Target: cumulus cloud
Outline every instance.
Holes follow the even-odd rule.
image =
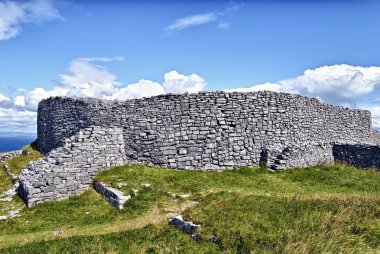
[[[37,111],[38,103],[43,99],[45,99],[54,96],[64,96],[68,95],[68,93],[69,89],[65,87],[59,86],[57,86],[50,90],[46,90],[42,87],[38,87],[30,91],[25,91],[23,95],[15,98],[14,102],[16,106],[21,106],[28,110],[33,111]]]
[[[182,93],[186,92],[191,93],[195,93],[199,91],[202,91],[206,85],[206,83],[204,79],[196,74],[192,74],[188,76],[181,74],[176,71],[170,71],[164,75],[164,80],[163,87],[166,93]]]
[[[97,62],[120,61],[122,57],[108,58],[78,58],[71,62],[67,71],[61,75],[61,87],[57,87],[51,91],[41,91],[41,94],[59,95],[75,96],[80,97],[93,97],[107,99],[116,99],[121,100],[147,97],[167,93],[182,93],[186,92],[193,93],[200,91],[206,86],[205,80],[196,74],[186,75],[181,74],[176,71],[170,71],[164,75],[164,83],[160,84],[156,82],[142,79],[135,83],[123,85],[118,81],[116,76],[110,72],[103,66],[97,64]]]
[[[118,88],[114,89],[114,93],[110,96],[107,98],[112,99],[123,100],[136,98],[147,97],[163,94],[165,93],[163,86],[158,83],[148,80],[140,80],[136,83],[127,85],[126,87]]]
[[[324,102],[339,105],[356,107],[358,103],[362,101],[367,96],[375,91],[376,87],[380,85],[380,67],[374,66],[369,67],[355,66],[343,64],[339,65],[325,66],[319,68],[306,70],[302,75],[292,79],[283,80],[276,83],[268,83],[256,85],[248,88],[237,88],[231,90],[240,91],[248,91],[267,90],[285,92],[295,93],[317,98]]]
[[[3,107],[7,108],[8,107],[12,106],[13,104],[12,100],[4,95],[0,93],[0,108]]]
[[[0,93],[0,104],[2,102],[6,102],[11,100],[11,99]]]
[[[239,10],[243,5],[242,3],[230,3],[230,5],[226,7],[223,11],[214,11],[201,14],[197,14],[188,16],[174,20],[171,24],[164,28],[164,31],[171,32],[176,32],[192,27],[196,26],[203,25],[214,22],[218,22],[218,28],[224,29],[228,29],[230,27],[230,23],[223,21],[221,18]]]
[[[36,132],[36,126],[37,116],[36,112],[31,111],[23,109],[11,108],[0,108],[0,130],[11,133],[11,132],[34,133]]]
[[[96,97],[97,98],[122,100],[154,96],[166,93],[182,93],[186,92],[193,93],[200,91],[206,86],[205,80],[201,77],[195,74],[187,75],[181,74],[176,71],[171,71],[164,74],[164,81],[162,84],[149,80],[142,79],[135,83],[124,85],[118,81],[116,76],[109,71],[102,63],[113,61],[123,61],[122,57],[107,58],[103,57],[95,58],[78,58],[73,60],[69,65],[68,69],[61,75],[57,85],[50,89],[46,89],[42,87],[37,87],[28,91],[24,90],[21,95],[11,98],[0,93],[0,129],[8,132],[17,131],[29,132],[31,127],[35,132],[36,117],[36,113],[39,101],[54,96]]]
[[[53,20],[62,19],[62,18],[58,10],[54,5],[52,1],[48,0],[35,0],[33,1],[6,1],[0,2],[0,41],[8,40],[17,36],[21,33],[22,26],[28,23],[38,23]]]
[[[114,86],[115,84],[119,84],[116,79],[116,76],[111,73],[103,66],[95,64],[97,62],[105,62],[110,61],[113,59],[105,58],[79,58],[72,61],[66,73],[60,75],[61,83],[69,90],[67,95],[71,96],[86,97],[96,97],[101,98],[112,95]]]

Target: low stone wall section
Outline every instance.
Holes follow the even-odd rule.
[[[364,168],[375,168],[380,169],[380,146],[362,145],[333,145],[333,154],[336,161],[340,162],[344,162]]]
[[[322,163],[330,163],[334,162],[334,158],[332,150],[333,146],[330,144],[310,144],[302,146],[295,145],[286,147],[280,151],[275,153],[276,157],[266,166],[273,170],[277,170],[296,167],[305,167]]]
[[[83,129],[73,136],[65,140],[64,145],[51,151],[43,158],[31,163],[28,169],[23,170],[20,176],[20,183],[19,192],[29,207],[48,200],[58,200],[68,198],[82,192],[88,188],[95,175],[101,171],[111,167],[121,165],[125,163],[124,144],[123,133],[121,128],[114,127],[106,128],[95,126]]]

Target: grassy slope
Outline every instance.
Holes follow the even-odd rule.
[[[11,180],[6,173],[4,168],[3,164],[0,163],[0,193],[9,189],[12,187],[12,182]]]
[[[15,197],[11,202],[0,202],[0,216],[8,215],[8,211],[19,209],[23,207],[24,207],[23,201],[19,197]],[[10,189],[13,185],[11,180],[5,172],[3,164],[0,164],[0,197],[3,198],[1,195],[4,192]]]
[[[8,165],[11,172],[12,173],[16,175],[19,175],[23,169],[27,168],[30,161],[36,160],[39,158],[44,157],[42,156],[44,155],[37,151],[36,146],[35,148],[33,145],[29,145],[22,148],[25,150],[29,152],[29,154],[27,155],[21,155],[17,157],[7,160],[7,165]]]
[[[380,245],[380,172],[364,171],[342,165],[336,166],[319,166],[303,169],[286,170],[278,173],[270,173],[265,170],[246,168],[225,172],[183,171],[152,168],[135,165],[116,168],[102,173],[96,178],[115,187],[121,182],[128,185],[121,190],[130,194],[132,188],[140,190],[138,195],[129,201],[124,210],[119,211],[110,206],[103,198],[91,189],[82,195],[69,200],[46,203],[23,211],[22,217],[6,221],[0,221],[0,248],[7,253],[123,253],[158,252],[201,253],[208,252],[245,253],[251,251],[261,253],[340,253],[379,253]],[[203,225],[199,232],[206,239],[214,234],[221,239],[219,244],[199,243],[166,224],[169,212],[176,214],[181,213],[187,218]],[[142,187],[146,183],[151,184],[151,188]],[[189,207],[183,211],[183,207]]]
[[[29,145],[22,148],[30,153],[27,155],[21,155],[17,157],[7,160],[6,163],[8,165],[9,169],[13,174],[18,175],[20,174],[22,169],[27,168],[30,161],[35,160],[44,156],[39,152],[36,149],[33,145]],[[20,209],[25,207],[24,203],[20,197],[14,197],[11,202],[0,202],[0,216],[7,215],[8,211],[12,211]],[[5,172],[3,164],[0,164],[0,195],[5,191],[9,190],[13,185],[11,180]]]

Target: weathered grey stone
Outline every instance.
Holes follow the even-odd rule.
[[[345,162],[351,164],[356,165],[362,168],[375,168],[380,169],[380,157],[379,159],[380,151],[380,146],[360,145],[345,145],[333,145],[333,153],[335,161]]]
[[[38,147],[47,157],[31,163],[21,174],[19,192],[29,206],[50,200],[66,198],[84,191],[97,173],[108,168],[126,163],[141,163],[162,167],[172,167],[186,169],[224,169],[243,166],[265,166],[274,170],[300,166],[307,166],[325,162],[333,162],[338,154],[348,163],[378,167],[380,151],[373,149],[368,156],[361,155],[351,160],[352,155],[344,155],[344,149],[337,151],[337,145],[347,145],[351,146],[364,145],[380,147],[380,134],[372,129],[370,111],[351,109],[321,103],[315,99],[292,94],[269,92],[238,93],[204,92],[196,94],[175,95],[169,94],[141,99],[122,101],[112,101],[87,98],[70,98],[54,97],[41,101],[38,108]]]
[[[105,197],[107,201],[115,207],[119,209],[123,209],[124,203],[130,199],[131,197],[130,195],[126,195],[122,192],[118,190],[111,187],[106,186],[104,183],[100,182],[95,182],[94,185],[95,189]]]
[[[194,234],[196,230],[201,226],[196,224],[195,224],[192,222],[183,220],[182,216],[181,215],[177,215],[179,216],[176,216],[169,221],[169,225],[174,225],[176,228],[181,230],[185,232],[186,234],[190,234],[190,235]]]

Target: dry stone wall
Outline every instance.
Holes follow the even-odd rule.
[[[333,145],[333,153],[335,161],[345,162],[354,165],[358,166],[362,168],[375,168],[380,169],[380,146],[362,145],[350,145],[344,144],[346,145]]]
[[[29,206],[49,200],[55,200],[64,199],[82,192],[87,189],[94,176],[101,171],[111,167],[123,164],[125,160],[124,149],[124,141],[121,128],[115,127],[106,128],[95,126],[91,126],[83,129],[71,137],[66,139],[61,147],[54,149],[45,157],[30,164],[28,169],[23,170],[20,176],[20,183],[19,192]]]
[[[22,195],[28,203],[33,204],[47,200],[65,198],[83,191],[96,173],[111,166],[129,162],[184,169],[223,169],[241,166],[253,166],[264,165],[274,170],[296,166],[306,166],[333,160],[333,146],[339,144],[364,144],[376,146],[380,144],[379,134],[371,129],[371,117],[369,111],[344,108],[321,103],[315,99],[292,94],[268,92],[238,93],[204,92],[195,94],[174,95],[170,94],[141,99],[122,101],[54,97],[40,102],[38,112],[38,148],[47,155],[45,159],[35,162],[21,176]]]

